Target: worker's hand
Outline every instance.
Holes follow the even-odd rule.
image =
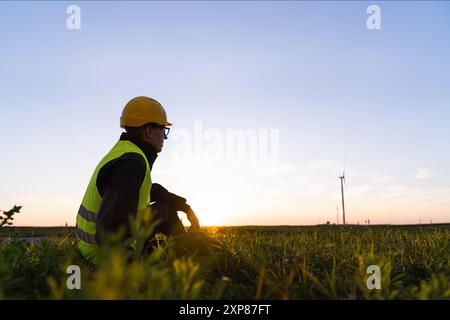
[[[192,209],[188,209],[190,210],[187,213],[187,218],[191,224],[189,231],[198,231],[200,230],[200,226],[199,221],[197,217]]]

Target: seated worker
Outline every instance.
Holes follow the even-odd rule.
[[[158,223],[153,234],[162,233],[168,236],[178,236],[181,244],[186,243],[186,251],[190,251],[197,245],[204,245],[204,239],[210,238],[205,235],[195,234],[191,237],[186,235],[186,231],[176,212],[180,211],[185,212],[191,225],[189,231],[199,231],[200,227],[199,221],[196,215],[185,199],[170,192],[159,184],[152,183],[151,176],[151,171],[158,154],[162,149],[169,132],[171,124],[167,119],[166,112],[159,102],[149,97],[139,96],[129,101],[124,108],[120,120],[120,126],[127,131],[122,133],[119,140],[103,158],[95,169],[83,198],[76,220],[76,226],[77,246],[81,253],[88,261],[96,263],[97,249],[104,235],[113,234],[121,229],[125,230],[124,240],[131,236],[130,221],[130,216],[135,217],[140,210],[145,210],[151,204],[152,216]]]

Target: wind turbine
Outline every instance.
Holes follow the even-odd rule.
[[[339,178],[341,182],[341,187],[342,203],[343,219],[343,225],[345,225],[346,224],[345,219],[345,212],[344,197],[344,193],[343,184],[345,181],[345,169],[343,172],[343,175],[339,177]]]

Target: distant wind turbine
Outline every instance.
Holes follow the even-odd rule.
[[[339,177],[339,178],[341,182],[341,188],[342,202],[343,220],[343,225],[347,224],[346,223],[345,218],[345,210],[344,197],[344,193],[343,184],[346,183],[345,180],[345,169],[343,172],[343,175]]]

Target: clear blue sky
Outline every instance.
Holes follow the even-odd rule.
[[[278,129],[280,140],[280,167],[274,171],[211,163],[199,164],[189,160],[178,163],[170,155],[175,143],[169,139],[155,166],[154,181],[187,198],[205,224],[313,224],[336,220],[336,206],[340,205],[339,175],[346,164],[348,220],[354,224],[370,218],[372,223],[406,223],[450,221],[450,37],[450,2],[338,2],[145,2],[34,2],[0,2],[0,106],[1,114],[0,177],[0,209],[7,210],[16,203],[25,206],[17,219],[17,225],[49,225],[74,224],[77,210],[92,170],[120,135],[119,118],[124,104],[135,95],[147,95],[158,99],[166,108],[174,129],[192,130],[194,121],[200,120],[206,129]],[[372,3],[381,7],[381,30],[369,31],[366,26],[366,9]],[[81,7],[81,30],[68,30],[66,9],[72,3]]]

